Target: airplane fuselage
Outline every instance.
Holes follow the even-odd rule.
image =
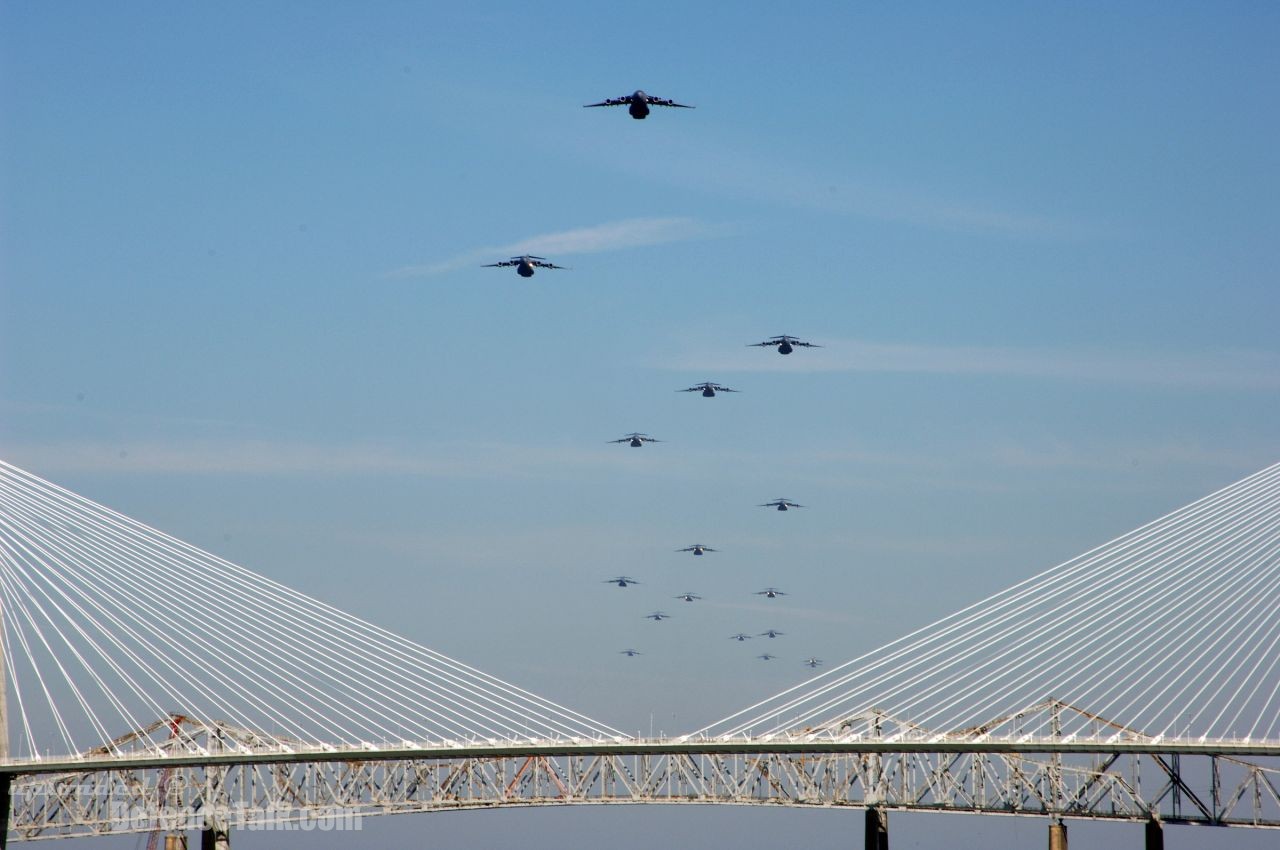
[[[647,97],[643,91],[636,91],[631,98],[628,111],[630,115],[633,119],[644,119],[649,114],[650,110],[648,104]]]
[[[777,505],[777,511],[788,511],[788,506],[784,503]]]
[[[792,345],[788,341],[783,341],[778,348],[778,353],[785,355],[792,353],[793,349]]]
[[[520,276],[528,278],[533,276],[535,272],[533,265],[527,260],[521,260],[517,266],[517,272]]]
[[[639,438],[632,438],[629,444],[630,447],[642,447],[643,443]]]
[[[709,398],[715,397],[715,389],[707,387],[702,390],[702,396]]]

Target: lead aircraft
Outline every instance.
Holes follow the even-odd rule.
[[[649,95],[642,90],[637,90],[631,94],[609,99],[596,103],[584,105],[584,108],[627,105],[629,113],[633,119],[643,119],[647,117],[650,111],[649,106],[658,106],[682,108],[696,108],[689,105],[678,103],[672,100]]]

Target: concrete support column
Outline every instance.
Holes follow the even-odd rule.
[[[882,809],[870,806],[866,809],[865,824],[865,835],[864,844],[865,850],[888,850],[887,817],[887,812]]]
[[[205,827],[201,832],[201,850],[229,850],[230,845],[228,828],[221,822],[206,823]]]
[[[1049,827],[1049,850],[1068,850],[1067,828],[1066,825],[1058,821],[1053,821]]]
[[[13,776],[7,773],[0,776],[0,850],[7,847],[9,823],[11,808],[11,787]]]
[[[1153,818],[1145,824],[1145,850],[1164,850],[1163,829],[1162,821]]]

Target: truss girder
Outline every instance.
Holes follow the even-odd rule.
[[[32,840],[198,828],[209,815],[233,829],[270,828],[309,821],[351,824],[363,816],[494,807],[596,804],[727,804],[834,807],[874,805],[896,810],[945,811],[1141,821],[1280,828],[1280,767],[1273,758],[1254,761],[1216,756],[1130,754],[1052,755],[989,753],[827,753],[703,754],[683,753],[536,755],[431,760],[309,762],[30,775],[15,778],[10,828],[17,838]]]

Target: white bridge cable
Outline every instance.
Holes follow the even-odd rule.
[[[313,620],[318,634],[326,635],[335,630],[335,620],[347,624],[337,630],[379,651],[374,659],[383,659],[389,639],[400,651],[400,658],[423,667],[474,694],[480,693],[485,701],[501,703],[506,709],[517,708],[521,717],[556,718],[555,733],[581,736],[584,724],[594,729],[594,734],[613,737],[620,733],[474,669],[390,633],[236,566],[64,490],[39,482],[61,499],[74,506],[82,506],[108,518],[109,527],[102,533],[117,534],[116,527],[134,530],[147,536],[150,543],[163,549],[167,557],[179,559],[164,562],[169,566],[188,562],[197,566],[204,580],[215,575],[229,576],[233,582],[249,581],[253,593],[270,596],[271,600],[299,610]],[[510,733],[537,734],[540,730],[527,726]],[[435,683],[420,677],[419,681],[429,687]],[[405,669],[396,668],[397,675],[405,675]],[[305,634],[313,627],[307,626],[301,633]],[[258,603],[252,595],[249,602]]]
[[[1050,612],[1052,619],[1037,621],[1037,628],[1018,638],[1000,655],[987,660],[982,678],[963,681],[964,670],[954,679],[934,684],[934,690],[949,690],[959,696],[924,716],[912,716],[921,725],[949,724],[942,712],[960,705],[963,716],[978,717],[999,709],[992,686],[999,681],[1004,692],[1016,692],[1043,677],[1045,671],[1050,669],[1058,682],[1075,682],[1077,674],[1100,680],[1123,684],[1125,667],[1113,671],[1104,667],[1107,657],[1128,646],[1127,659],[1149,656],[1150,645],[1136,642],[1144,626],[1157,625],[1169,618],[1167,609],[1158,605],[1175,591],[1191,589],[1211,571],[1214,563],[1179,579],[1176,584],[1166,584],[1161,597],[1142,599],[1141,585],[1154,571],[1148,568],[1122,585],[1119,592],[1095,593],[1092,599],[1075,594]],[[1210,594],[1196,598],[1196,604],[1201,607],[1226,594],[1226,586],[1216,586]],[[1080,651],[1084,639],[1098,648],[1092,656]],[[1105,714],[1107,709],[1090,698],[1090,707]],[[1073,668],[1060,666],[1074,655],[1078,656]],[[1206,627],[1213,621],[1210,616],[1195,620]],[[1007,660],[1002,666],[992,666],[1001,656]],[[1227,609],[1232,600],[1228,596],[1221,608]],[[973,697],[967,706],[961,700],[966,696]],[[1051,657],[1044,657],[1052,650],[1057,650]],[[1153,642],[1161,635],[1151,635]]]
[[[625,734],[207,553],[0,461],[0,597],[3,601],[3,653],[21,723],[19,741],[35,757],[52,733],[71,754],[85,741],[99,748],[121,733],[138,731],[171,712],[205,720],[229,720],[267,746],[339,746],[464,741],[621,739]],[[33,676],[46,705],[33,705],[24,677]],[[142,738],[154,749],[164,743],[164,724]]]
[[[1256,559],[1252,568],[1240,565],[1239,560],[1229,566],[1239,571],[1234,578],[1215,572],[1216,587],[1198,594],[1205,604],[1215,600],[1214,607],[1206,611],[1201,604],[1187,610],[1168,609],[1164,622],[1173,632],[1153,635],[1151,649],[1142,660],[1153,668],[1170,672],[1162,680],[1152,677],[1141,687],[1127,690],[1128,702],[1121,703],[1119,692],[1111,701],[1097,704],[1100,711],[1125,716],[1154,717],[1153,722],[1159,723],[1158,710],[1161,706],[1186,706],[1178,714],[1191,721],[1186,715],[1190,707],[1203,706],[1202,710],[1218,705],[1219,693],[1231,684],[1227,678],[1211,691],[1220,674],[1230,674],[1238,668],[1226,666],[1232,655],[1254,652],[1261,644],[1260,625],[1265,625],[1268,610],[1274,611],[1279,601],[1275,594],[1280,576],[1262,559],[1257,559],[1259,547],[1267,543],[1274,545],[1274,539],[1265,541],[1239,556]],[[1179,667],[1212,671],[1202,678],[1181,676]],[[1155,734],[1167,734],[1176,716],[1165,712],[1165,727],[1150,729]],[[1188,698],[1185,694],[1199,685],[1197,693]],[[1277,523],[1272,523],[1270,533],[1274,536]],[[1155,648],[1163,636],[1163,649]]]
[[[1073,601],[1069,604],[1065,605],[1060,605],[1059,608],[1069,612],[1074,611],[1082,607],[1079,601]],[[1080,628],[1076,629],[1077,632],[1092,628],[1098,628],[1098,626],[1085,620],[1081,616],[1081,623]],[[1021,647],[1024,646],[1030,646],[1035,647],[1037,644],[1023,637],[1016,645]],[[1063,676],[1061,670],[1056,670],[1056,674],[1060,677],[1060,681],[1064,680],[1069,681],[1071,680],[1067,677]],[[1121,599],[1115,603],[1117,606],[1121,604],[1128,606],[1128,601]],[[1110,599],[1115,599],[1115,593],[1105,594],[1105,598]],[[1108,622],[1107,616],[1099,617],[1103,623]],[[1129,584],[1135,584],[1136,583],[1131,575],[1128,581]],[[1058,623],[1050,623],[1050,627],[1056,627]],[[1042,627],[1041,632],[1050,631],[1051,630]],[[1029,662],[1032,656],[1028,656],[1025,660]],[[1110,615],[1110,612],[1103,611],[1103,614]],[[983,691],[983,693],[990,693],[989,688],[988,691]],[[1035,637],[1040,638],[1039,633]],[[1008,681],[1004,682],[1008,687]],[[1101,641],[1096,641],[1099,643],[1104,643]],[[1069,637],[1070,632],[1066,633]],[[1130,616],[1132,616],[1132,612],[1130,612]],[[1088,659],[1086,659],[1086,663],[1088,663]],[[1136,610],[1143,610],[1141,609],[1133,609]],[[1097,672],[1095,669],[1095,675]]]
[[[32,733],[22,689],[17,675],[11,677],[12,681],[14,699],[16,703],[21,721],[19,728],[25,735],[25,741],[29,752],[36,752],[36,744]],[[10,592],[3,567],[3,559],[0,559],[0,605],[7,611],[9,607]],[[0,654],[2,654],[5,671],[13,671],[16,657],[12,652],[8,641],[0,641]]]
[[[130,596],[122,609],[125,614],[137,618],[140,624],[162,642],[169,641],[166,632],[151,625],[152,618],[209,650],[220,659],[226,659],[225,654],[220,652],[201,636],[195,633],[165,612],[164,607],[150,604],[148,594],[141,592]],[[273,625],[270,635],[264,632],[256,621],[239,621],[221,614],[225,606],[199,608],[192,603],[184,607],[193,620],[208,619],[222,626],[237,627],[242,636],[266,636],[268,644],[273,642],[278,646],[281,639],[288,640],[288,632]],[[289,673],[271,659],[264,658],[261,651],[251,651],[255,661],[264,663],[275,672],[288,677]],[[265,679],[255,676],[254,686],[279,692],[278,676],[272,675]],[[323,692],[299,678],[298,684],[323,703],[332,704]],[[141,589],[137,582],[131,582],[128,572],[110,571],[109,557],[104,566],[130,588]],[[335,740],[350,740],[358,736],[341,727],[329,730],[336,735]],[[283,660],[284,666],[299,667],[289,656],[277,653],[276,657]],[[183,610],[183,603],[170,598],[166,600],[166,607]],[[224,630],[220,629],[214,633],[220,644],[228,645]],[[307,643],[315,645],[308,637],[307,630],[301,630],[295,635]],[[350,662],[334,655],[335,665],[350,668]],[[371,730],[373,734],[385,737],[391,732],[385,728]],[[150,559],[143,558],[135,561],[134,567],[149,565]],[[381,715],[376,704],[362,703],[369,710]],[[173,646],[179,650],[186,644],[173,640]],[[383,684],[399,686],[399,683],[384,679]],[[88,564],[94,562],[86,557],[81,563]],[[257,605],[257,601],[249,597],[248,602]],[[498,730],[488,729],[492,734],[499,734]],[[455,727],[456,734],[465,731]],[[312,663],[312,670],[321,669]],[[247,622],[250,629],[243,630]],[[353,705],[353,710],[362,707]],[[305,703],[299,707],[307,708]]]
[[[188,670],[194,666],[189,659],[185,665],[180,665],[162,654],[158,654],[158,662],[189,684],[196,684],[202,695],[219,715],[238,723],[244,723],[246,718],[238,713],[225,702],[219,701],[214,690],[206,687],[199,687],[199,681]],[[138,664],[151,679],[159,684],[169,698],[173,699],[177,705],[190,705],[193,700],[171,684],[134,654],[108,629],[90,619],[116,644],[120,652]],[[234,690],[239,684],[235,679],[224,675],[218,664],[208,665],[207,674],[224,690]],[[137,633],[125,625],[117,618],[90,598],[89,603],[103,613],[117,631],[138,639]],[[110,597],[118,599],[124,610],[128,611],[137,601],[133,598],[119,593],[116,587],[105,585]],[[232,657],[213,653],[214,661],[223,662],[234,668],[236,663]],[[163,634],[150,627],[151,635],[159,635],[161,644],[165,642]],[[140,640],[139,644],[147,650],[154,650],[154,646]],[[103,660],[110,664],[108,653],[102,652]],[[199,636],[194,636],[194,643],[198,645],[202,643]],[[307,703],[301,702],[298,709],[305,711]],[[58,592],[66,593],[66,588],[56,585]],[[146,619],[141,619],[144,627],[148,625]],[[153,710],[148,716],[157,716]],[[255,707],[264,707],[259,703]]]
[[[1270,692],[1263,704],[1257,721],[1250,727],[1248,738],[1259,736],[1259,727],[1270,718],[1270,724],[1262,728],[1261,738],[1270,739],[1280,737],[1280,676],[1276,676]],[[1273,675],[1276,670],[1280,656],[1275,657],[1269,670],[1269,674]],[[1272,708],[1272,703],[1276,703],[1276,708]]]
[[[1267,637],[1280,626],[1280,620],[1276,616],[1280,609],[1280,600],[1273,600],[1264,610],[1261,605],[1248,624],[1252,631],[1249,641],[1233,646],[1224,643],[1212,658],[1204,659],[1207,648],[1190,662],[1193,666],[1202,664],[1223,674],[1231,670],[1244,671],[1231,695],[1222,703],[1215,717],[1207,722],[1207,728],[1216,728],[1232,705],[1237,705],[1242,691],[1253,681],[1255,690],[1259,681],[1254,677],[1266,656],[1264,648]],[[1186,684],[1173,698],[1185,701],[1190,710],[1195,709],[1196,713],[1187,718],[1188,727],[1197,724],[1202,716],[1218,705],[1214,699],[1204,699],[1203,693],[1213,681],[1212,677],[1194,694],[1183,696],[1191,683]],[[1280,581],[1273,581],[1266,591],[1268,595],[1273,595]],[[1218,688],[1224,691],[1233,684],[1225,679]],[[1258,658],[1249,666],[1250,657],[1256,654]],[[1272,638],[1269,645],[1274,647],[1276,639]],[[1229,628],[1225,622],[1221,628]],[[1241,704],[1238,713],[1245,707]]]
[[[892,692],[878,691],[876,697],[889,698],[908,688],[918,695],[900,707],[916,723],[927,726],[946,724],[943,712],[961,705],[964,698],[971,698],[971,704],[958,712],[964,716],[980,718],[998,709],[997,705],[972,704],[973,700],[990,699],[993,692],[989,686],[998,681],[1002,682],[1002,691],[1013,691],[1037,675],[1039,669],[1029,663],[1056,648],[1060,649],[1053,657],[1045,660],[1042,666],[1055,665],[1075,648],[1072,639],[1096,629],[1130,604],[1131,597],[1120,597],[1114,593],[1102,594],[1094,586],[1075,593],[1054,611],[1051,619],[1017,621],[997,633],[985,632],[981,643],[970,646],[966,652],[955,651],[952,644],[947,645],[944,659]],[[987,663],[977,670],[954,663],[980,654],[987,646],[1007,647],[1001,652],[987,659]],[[1106,600],[1107,607],[1073,624],[1072,619],[1090,599]],[[928,691],[919,687],[928,673],[952,671],[951,677],[931,683]],[[940,704],[929,701],[928,695],[934,691],[956,694],[952,700]],[[924,703],[932,711],[923,715],[911,713]],[[1092,665],[1096,659],[1088,658],[1081,663]],[[1123,588],[1136,586],[1138,582],[1130,581]],[[1001,659],[1006,659],[1002,666],[992,666]],[[985,675],[977,678],[979,670]]]
[[[1280,639],[1280,464],[1276,464],[923,628],[693,733],[711,737],[854,734],[858,718],[872,714],[936,734],[976,734],[1000,717],[1020,717],[1020,734],[1084,735],[1100,724],[1158,735],[1181,734],[1215,738],[1274,735],[1280,723],[1276,649]],[[1023,710],[1056,699],[1076,708],[1066,716],[1024,715]]]
[[[97,714],[71,671],[77,666],[86,670],[91,678],[97,678],[75,645],[57,624],[48,618],[39,600],[33,595],[29,595],[20,608],[44,648],[53,655],[56,668],[61,676],[61,680],[68,688],[86,717],[96,731],[107,736],[107,727]],[[57,655],[56,646],[65,646],[78,664],[64,663]],[[39,621],[31,612],[33,608],[39,616]],[[54,633],[52,637],[45,634],[46,630]]]
[[[69,730],[57,709],[57,702],[53,697],[40,667],[34,660],[36,656],[28,642],[23,622],[16,618],[7,617],[4,628],[12,630],[31,665],[49,710],[49,714],[62,738],[63,744],[70,750],[74,749]],[[6,610],[17,610],[29,622],[35,622],[26,610],[23,602],[12,589],[7,570],[0,571],[0,583],[6,603]],[[21,692],[20,681],[17,674],[16,656],[7,652],[12,642],[6,638],[6,659],[9,663],[6,672],[14,686],[14,691]],[[22,724],[26,739],[33,753],[37,751],[29,716],[23,708],[21,715]]]
[[[704,734],[712,728],[723,729],[730,721],[747,716],[753,711],[771,706],[778,717],[823,693],[833,692],[849,682],[865,678],[869,670],[884,669],[886,679],[905,661],[918,661],[923,645],[936,644],[949,635],[959,635],[949,644],[939,645],[924,657],[944,656],[952,647],[968,638],[967,628],[1008,620],[1036,607],[1039,598],[1054,584],[1073,579],[1080,584],[1105,571],[1111,556],[1127,547],[1147,546],[1170,538],[1177,523],[1190,514],[1219,507],[1235,497],[1235,487],[1252,487],[1260,482],[1247,480],[1152,522],[1112,542],[1096,548],[1056,568],[1044,572],[875,650],[737,713],[699,732]],[[754,721],[721,733],[731,735],[741,734]],[[993,621],[991,612],[1000,609],[1004,612]]]
[[[990,598],[994,603],[959,623],[947,623],[957,615],[936,623],[931,634],[927,628],[923,637],[893,653],[883,654],[837,679],[831,680],[776,708],[775,713],[786,720],[762,731],[768,732],[811,721],[861,692],[881,698],[886,696],[887,683],[914,671],[915,676],[905,681],[903,686],[919,692],[929,676],[941,669],[953,667],[963,672],[967,666],[956,664],[983,651],[985,647],[1004,643],[1025,648],[1029,641],[1009,640],[1047,599],[1081,587],[1098,596],[1097,588],[1090,583],[1101,574],[1106,581],[1114,560],[1110,553],[1130,548],[1139,553],[1155,552],[1166,555],[1171,532],[1164,529],[1151,533],[1152,524],[1121,539],[1121,546],[1106,545],[1077,559],[1085,559],[1091,570],[1082,572],[1079,566],[1063,571],[1064,580],[1054,581],[1052,576],[1035,584],[1036,595],[1028,594],[1024,584]],[[1222,507],[1217,506],[1207,517],[1200,517],[1199,529],[1204,532],[1210,528],[1205,522],[1221,522]],[[837,689],[857,679],[862,679],[860,690],[844,692]],[[821,694],[836,694],[823,703],[813,702]],[[863,661],[878,653],[870,653],[855,661]],[[806,713],[796,714],[802,702]],[[881,671],[875,678],[868,678],[876,669]],[[1193,513],[1185,510],[1176,513],[1180,516]],[[1135,535],[1140,538],[1136,545],[1132,539]]]
[[[238,671],[239,663],[237,657],[220,652],[200,635],[186,628],[181,620],[170,617],[163,608],[148,604],[146,594],[131,595],[121,586],[112,584],[103,574],[88,567],[95,562],[87,552],[77,550],[73,547],[63,554],[62,562],[73,561],[83,568],[94,587],[107,591],[106,598],[117,604],[120,613],[133,619],[153,641],[150,645],[133,629],[76,585],[69,588],[79,592],[115,629],[102,628],[105,634],[114,637],[114,632],[121,632],[135,639],[149,651],[157,645],[186,646],[189,655],[192,649],[206,650],[199,658],[209,658],[219,663],[209,665],[209,674],[225,689],[234,688],[237,680],[222,674],[219,664],[225,664]],[[163,654],[159,654],[157,661],[171,672],[201,690],[203,698],[211,700],[221,715],[241,724],[247,718],[237,715],[228,703],[219,703],[215,690],[199,686],[199,681],[190,671],[192,658],[180,666]],[[191,700],[184,692],[170,688],[164,679],[134,656],[153,680],[166,687],[167,695],[178,705],[189,704]],[[258,677],[255,683],[272,690],[275,676],[266,678]],[[177,636],[189,640],[189,644],[173,639],[161,626],[172,629]],[[168,598],[169,608],[181,611],[183,606],[172,598]],[[301,702],[298,708],[305,712],[309,703]],[[123,644],[116,641],[122,652],[130,652]],[[194,613],[192,619],[198,619],[200,611]],[[280,721],[287,725],[287,720],[280,716]],[[68,588],[59,587],[64,593]],[[265,708],[260,702],[256,707]],[[47,537],[57,538],[56,534]]]
[[[1090,631],[1087,624],[1072,629],[1072,633],[1101,648],[1091,655],[1077,652],[1078,644],[1059,640],[1054,643],[1060,650],[1009,688],[1014,692],[1020,687],[1034,687],[1048,669],[1053,671],[1054,681],[1044,687],[1071,687],[1060,683],[1083,683],[1066,695],[1074,701],[1086,703],[1092,713],[1110,717],[1152,717],[1152,700],[1143,711],[1116,708],[1107,702],[1108,695],[1128,695],[1131,706],[1142,694],[1132,694],[1132,674],[1139,661],[1144,668],[1170,670],[1164,664],[1203,635],[1203,627],[1176,632],[1177,638],[1171,638],[1161,629],[1169,626],[1170,612],[1167,608],[1155,609],[1148,603],[1127,611],[1130,618],[1141,612],[1144,617],[1122,632],[1105,624],[1106,617]],[[1224,587],[1221,592],[1198,599],[1194,607],[1177,613],[1178,617],[1197,618],[1191,621],[1205,625],[1211,623],[1215,614],[1229,613],[1233,598]],[[1043,734],[1050,719],[1042,718],[1040,727],[1023,730],[1032,734]],[[1167,638],[1164,656],[1152,656],[1162,637]],[[1073,655],[1077,656],[1072,666],[1055,666]],[[1147,683],[1145,693],[1156,687],[1160,682],[1153,679]],[[1109,615],[1126,611],[1123,605],[1105,613]],[[1071,734],[1077,730],[1063,725],[1062,734]],[[1264,573],[1251,579],[1255,586],[1265,577]],[[1167,681],[1176,681],[1176,670],[1168,676]],[[1111,683],[1107,691],[1098,692],[1104,683]],[[1207,652],[1214,646],[1208,643],[1201,652]],[[1076,718],[1083,725],[1087,725],[1086,718]],[[1206,611],[1216,601],[1216,608]]]
[[[116,629],[109,629],[73,602],[88,622],[92,623],[130,660],[177,705],[192,704],[193,699],[146,662],[117,635],[127,636],[155,658],[159,666],[195,688],[223,718],[243,725],[248,719],[228,703],[220,700],[217,691],[201,682],[192,672],[192,658],[183,665],[155,651],[156,645],[205,649],[212,659],[239,671],[240,665],[235,657],[219,651],[160,608],[148,604],[145,595],[130,595],[119,586],[103,581],[94,585],[108,591],[106,598],[118,604],[120,612],[133,618],[152,640],[148,640],[79,586],[71,584],[65,577],[46,572],[40,576],[57,592],[68,598],[74,592]],[[93,562],[86,553],[77,551],[73,545],[56,563],[76,562],[91,580],[104,578],[89,567]],[[223,690],[234,690],[238,685],[237,680],[224,674],[217,665],[208,665],[208,673]],[[289,723],[286,717],[272,714],[268,705],[252,697],[251,692],[245,695],[255,707],[262,710],[286,727]],[[166,626],[190,640],[190,645],[175,641],[160,626]],[[0,505],[17,517],[23,515],[23,511],[0,497]],[[274,680],[250,676],[269,690],[275,689]],[[99,651],[106,664],[115,667],[111,653]],[[165,711],[153,701],[151,717],[163,715]],[[46,539],[57,539],[57,533],[46,532]],[[134,718],[127,718],[133,728],[139,725]],[[302,711],[308,710],[306,702],[298,704]],[[111,698],[110,688],[103,688],[105,695]],[[33,545],[48,553],[37,541]]]
[[[1020,660],[1024,666],[1033,671],[1052,669],[1059,682],[1071,682],[1071,678],[1058,666],[1059,660],[1069,654],[1070,647],[1064,648],[1056,657],[1031,666],[1042,655],[1047,641],[1049,645],[1068,643],[1065,639],[1079,632],[1093,632],[1093,642],[1105,649],[1113,645],[1123,647],[1123,643],[1105,640],[1107,636],[1104,632],[1111,620],[1112,611],[1093,611],[1096,623],[1084,618],[1082,611],[1087,607],[1078,600],[1072,600],[1067,604],[1058,606],[1060,610],[1070,612],[1080,620],[1080,624],[1071,631],[1062,631],[1061,623],[1070,623],[1064,619],[1059,622],[1050,622],[1031,637],[1021,637],[1014,645],[1024,654]],[[1109,592],[1105,598],[1114,600],[1112,608],[1131,608],[1127,615],[1130,619],[1136,612],[1151,607],[1143,605],[1132,607],[1129,601]],[[1013,670],[989,668],[993,674],[990,678],[1000,680],[1005,690],[1015,690],[1018,683],[1010,683],[1008,676],[1013,675]],[[1081,664],[1091,670],[1095,678],[1099,673],[1097,666],[1106,656],[1105,652],[1100,652],[1097,658],[1083,657]],[[964,682],[964,691],[982,694],[992,694],[991,688],[981,689],[986,682],[976,683]],[[1045,633],[1057,635],[1062,639],[1049,640],[1044,637]],[[930,718],[913,718],[927,724],[931,722]],[[1136,584],[1130,576],[1129,584]]]
[[[1130,648],[1124,653],[1111,652],[1111,661],[1106,661],[1106,652],[1099,652],[1096,660],[1082,657],[1075,666],[1059,671],[1064,682],[1078,681],[1072,677],[1090,675],[1095,681],[1111,683],[1109,688],[1093,693],[1088,697],[1091,710],[1106,716],[1151,716],[1157,699],[1179,678],[1176,668],[1170,665],[1184,649],[1202,646],[1201,656],[1211,650],[1223,632],[1233,627],[1233,621],[1229,616],[1236,601],[1235,593],[1247,593],[1263,585],[1267,592],[1275,591],[1275,573],[1256,569],[1251,572],[1242,572],[1233,585],[1225,581],[1210,592],[1194,596],[1191,607],[1179,610],[1167,607],[1158,609],[1149,604],[1142,607],[1143,617],[1125,632],[1116,634],[1116,629],[1094,633],[1093,642]],[[1152,697],[1143,709],[1134,710],[1134,703],[1160,685],[1160,679],[1151,678],[1142,691],[1135,691],[1128,674],[1139,663],[1150,669],[1167,671],[1164,689]],[[1162,639],[1164,643],[1163,655],[1155,655]],[[1125,696],[1130,701],[1122,706],[1115,703]],[[1139,612],[1129,611],[1131,620]],[[1153,733],[1161,733],[1160,729],[1149,729]]]
[[[1280,660],[1280,610],[1278,610],[1273,622],[1272,630],[1275,634],[1270,643],[1260,650],[1258,660],[1245,677],[1245,682],[1252,682],[1253,686],[1248,694],[1238,700],[1240,706],[1232,719],[1226,723],[1233,729],[1240,723],[1245,707],[1254,703],[1261,695],[1264,684],[1271,681],[1276,681],[1276,687],[1280,689],[1280,677],[1276,676],[1276,668]],[[1258,670],[1262,663],[1269,659],[1270,663],[1265,671]],[[1250,738],[1256,731],[1257,723],[1250,727],[1248,735]],[[1264,703],[1258,718],[1266,716],[1266,704]],[[1213,724],[1219,723],[1220,718],[1215,718]]]
[[[302,633],[305,634],[305,632]]]
[[[243,603],[251,607],[263,608],[263,604],[252,595],[242,594],[237,587],[230,587],[229,592],[233,595],[239,595],[233,601],[239,604]],[[309,637],[316,627],[327,624],[321,621],[320,623],[304,623],[302,627],[295,630],[294,639],[315,644]],[[331,656],[332,661],[327,660],[325,667],[350,667],[350,664],[344,659],[349,647],[338,644],[340,651]],[[290,600],[285,600],[286,610],[282,611],[278,609],[270,611],[272,618],[278,620],[291,616],[296,607]],[[470,687],[468,683],[445,669],[442,674],[452,682],[457,684],[469,693],[474,693],[475,689]],[[498,729],[486,726],[485,730],[488,734],[501,736],[507,734],[511,734],[513,730],[507,729]],[[401,689],[403,683],[399,681],[384,680],[383,684],[390,686],[393,694]],[[276,627],[274,623],[269,623],[275,633],[274,637],[289,636],[289,632]],[[534,734],[535,730],[526,726],[520,730],[515,730],[525,735]],[[507,702],[507,708],[522,708],[498,697],[498,701]],[[482,701],[491,702],[495,701],[486,694],[481,694]],[[144,559],[134,566],[149,565],[149,559]],[[472,701],[462,700],[463,704],[469,702],[470,708],[476,708],[477,704]],[[215,579],[209,582],[210,586],[218,586],[219,582]],[[259,625],[258,621],[249,620],[250,625],[255,626]],[[431,686],[435,683],[424,680],[426,686]],[[166,563],[165,566],[172,568],[174,563]],[[365,668],[364,673],[368,674],[374,672]],[[109,533],[111,529],[102,529],[103,533]]]
[[[33,580],[33,566],[44,566],[43,560],[20,540],[11,541],[14,547],[11,551],[24,552],[26,557],[13,559],[12,567],[15,578],[44,617],[53,623],[54,611],[94,654],[121,679],[133,694],[148,704],[154,714],[164,713],[158,703],[151,701],[128,673],[114,659],[112,653],[105,651],[80,623],[79,618],[71,617],[50,591]],[[115,695],[91,662],[83,656],[73,641],[63,637],[67,648],[78,660],[97,688],[108,700],[123,722],[136,725],[137,720]],[[67,605],[81,614],[86,613],[76,601],[55,587],[54,591],[59,593]],[[0,528],[0,536],[9,537],[9,531]],[[104,734],[108,727],[95,722]],[[108,634],[108,638],[124,649],[122,645]],[[92,709],[86,704],[86,712],[92,716]],[[84,620],[92,624],[91,617]],[[55,629],[62,635],[55,622]]]
[[[1022,639],[1015,644],[1025,648],[1030,645],[1030,649],[1028,652],[1029,656],[1027,660],[1029,665],[1030,659],[1030,655],[1034,654],[1034,650],[1036,650],[1036,643],[1026,639]],[[1078,603],[1072,603],[1064,605],[1059,604],[1059,608],[1065,608],[1067,612],[1072,610],[1074,605],[1078,605]],[[1131,574],[1128,578],[1129,584],[1142,584],[1147,579],[1142,579],[1142,581],[1134,581],[1133,577]],[[1115,598],[1115,593],[1107,593],[1106,598]],[[1087,621],[1084,621],[1082,616],[1082,620],[1087,626]],[[987,691],[983,691],[983,693],[989,693],[989,688]],[[1070,681],[1069,677],[1064,681]],[[1062,679],[1060,675],[1060,682]]]

